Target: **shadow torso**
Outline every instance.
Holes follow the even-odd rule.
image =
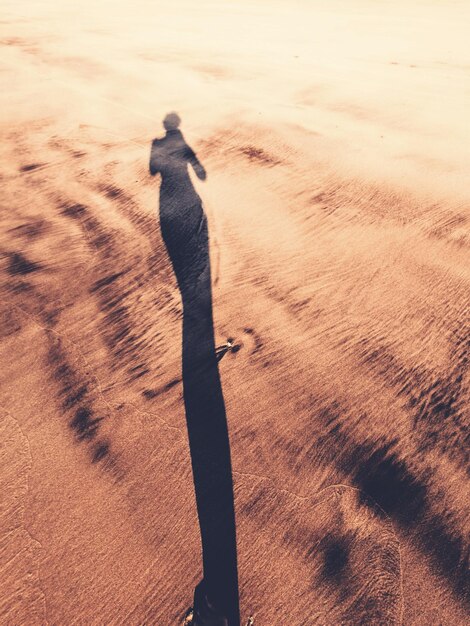
[[[159,172],[161,176],[160,197],[160,224],[163,237],[172,261],[179,284],[187,278],[188,273],[192,274],[201,272],[208,261],[208,248],[206,220],[201,200],[192,183],[189,173],[189,165],[194,165],[197,161],[195,154],[185,141],[180,130],[171,130],[161,139],[155,139],[152,144],[150,163],[150,172],[153,176]]]

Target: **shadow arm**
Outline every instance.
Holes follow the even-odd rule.
[[[149,171],[151,176],[156,175],[160,170],[158,160],[158,151],[157,142],[155,139],[152,143],[149,164]]]
[[[205,169],[198,159],[196,155],[192,149],[188,147],[188,160],[192,167],[195,173],[200,180],[205,180],[207,177],[207,173]]]

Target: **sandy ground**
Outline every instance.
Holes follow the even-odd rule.
[[[158,182],[147,175],[151,139],[162,134],[161,119],[172,109],[182,116],[182,131],[208,172],[207,182],[194,181],[209,216],[217,340],[234,335],[243,347],[220,362],[231,439],[235,486],[242,615],[255,614],[257,626],[363,624],[468,624],[469,505],[468,462],[470,246],[468,188],[470,67],[469,2],[277,1],[231,2],[45,2],[3,2],[0,26],[2,220],[0,270],[1,323],[0,622],[7,625],[178,625],[200,575],[200,550],[180,382],[181,302],[158,224]]]

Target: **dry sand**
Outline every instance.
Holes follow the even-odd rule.
[[[347,0],[202,2],[15,2],[4,0],[1,22],[1,271],[0,623],[7,625],[178,625],[200,575],[200,550],[180,382],[181,303],[158,225],[158,182],[147,175],[149,149],[167,111],[179,111],[183,131],[209,173],[206,183],[195,182],[209,216],[217,340],[234,335],[244,346],[220,362],[231,439],[236,501],[242,615],[255,614],[257,626],[363,624],[468,624],[469,495],[468,491],[469,321],[469,192],[470,6],[468,2]]]

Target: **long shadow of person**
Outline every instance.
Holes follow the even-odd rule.
[[[181,118],[175,113],[170,113],[164,119],[165,136],[152,142],[149,167],[151,175],[161,174],[160,199],[160,227],[173,267],[181,294],[183,307],[183,342],[182,351],[183,391],[197,508],[201,535],[203,562],[203,579],[195,589],[193,623],[197,625],[240,626],[239,608],[236,539],[232,473],[227,423],[214,340],[208,226],[202,203],[191,182],[188,165],[191,165],[199,179],[205,180],[206,173],[192,149],[187,145],[179,128]]]

